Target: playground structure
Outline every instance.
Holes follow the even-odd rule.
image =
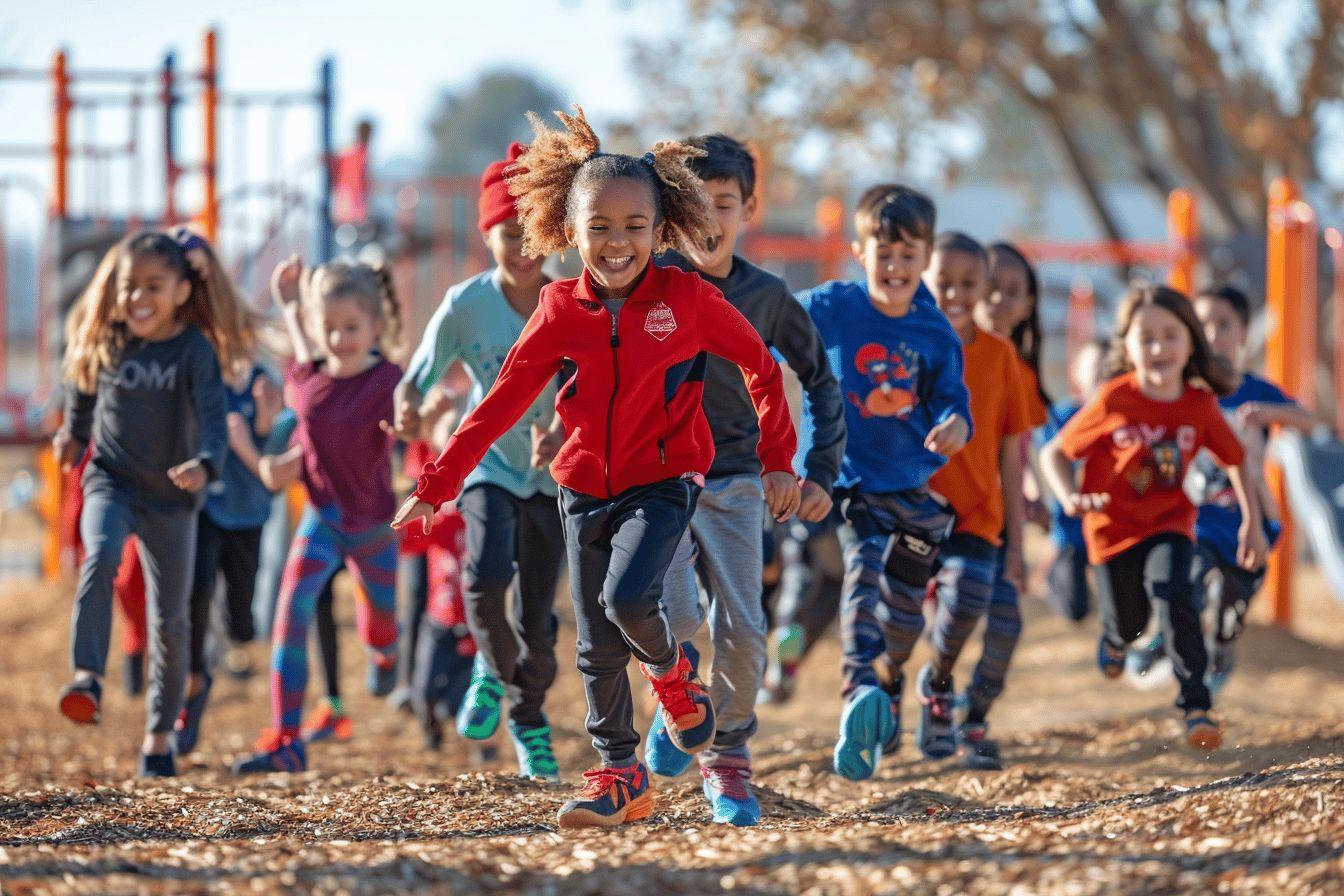
[[[28,416],[52,395],[60,321],[105,248],[131,228],[191,222],[213,238],[243,291],[259,304],[266,302],[268,271],[295,245],[311,244],[310,259],[321,260],[366,241],[370,228],[389,256],[410,332],[420,332],[447,286],[486,268],[489,259],[475,227],[475,177],[434,177],[391,179],[364,184],[363,220],[343,220],[333,201],[340,158],[334,145],[335,65],[330,58],[320,60],[316,85],[310,90],[251,92],[225,91],[218,61],[219,35],[211,29],[203,35],[199,69],[183,71],[170,51],[156,68],[141,70],[79,70],[58,50],[49,69],[0,68],[0,80],[49,86],[53,129],[49,145],[0,145],[0,159],[48,159],[52,169],[49,195],[31,178],[0,171],[0,400],[0,416]],[[1282,179],[1270,187],[1266,262],[1267,374],[1314,410],[1322,360],[1312,348],[1318,344],[1318,237],[1314,213],[1291,182]],[[1099,266],[1165,273],[1166,281],[1187,293],[1200,285],[1205,249],[1195,194],[1175,189],[1167,200],[1167,238],[1162,241],[1018,242],[1038,265]],[[30,401],[6,395],[9,346],[5,239],[10,196],[22,193],[46,216],[37,279],[36,385]],[[758,224],[744,232],[743,253],[799,286],[843,276],[851,264],[846,204],[834,196],[817,202],[811,233],[780,233]],[[1098,333],[1098,301],[1090,278],[1075,273],[1064,297],[1047,293],[1044,303],[1064,302],[1065,359]],[[1344,240],[1331,229],[1323,236],[1333,258],[1333,397],[1344,396]],[[1270,567],[1269,589],[1275,621],[1291,619],[1295,535],[1290,519]],[[289,115],[305,111],[312,117],[312,151],[288,172],[282,150]],[[39,507],[55,534],[60,505],[59,477],[45,452],[39,452]],[[189,116],[198,124],[199,158],[185,158],[180,133]],[[118,141],[99,136],[109,108],[126,114],[124,133]],[[44,570],[54,576],[64,547],[54,534],[45,550]],[[1272,485],[1281,507],[1289,507],[1282,473],[1272,469]],[[15,440],[39,446],[47,434],[40,425]],[[159,183],[160,203],[146,202],[149,181]],[[253,139],[254,118],[266,116],[261,141]],[[116,209],[116,165],[126,194]],[[143,119],[157,109],[159,128],[148,127]]]

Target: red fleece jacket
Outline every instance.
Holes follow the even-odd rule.
[[[715,452],[711,432],[701,408],[706,351],[720,356],[740,366],[760,421],[761,436],[758,451],[764,472],[791,471],[797,443],[777,364],[749,322],[723,298],[721,291],[694,274],[651,264],[615,319],[597,297],[586,269],[580,277],[550,284],[542,290],[538,307],[508,355],[492,390],[461,424],[438,459],[424,466],[415,495],[436,507],[458,495],[465,477],[480,461],[490,445],[518,419],[568,360],[576,367],[559,392],[555,404],[568,436],[550,468],[556,481],[574,492],[608,498],[632,487],[709,470]]]

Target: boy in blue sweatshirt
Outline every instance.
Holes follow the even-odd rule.
[[[920,279],[931,258],[935,229],[935,206],[926,196],[900,185],[883,184],[865,191],[856,210],[853,252],[865,269],[865,282],[829,282],[800,295],[827,348],[828,359],[845,399],[847,443],[835,494],[857,538],[845,556],[846,576],[841,602],[844,710],[833,761],[836,772],[854,781],[871,777],[883,753],[894,751],[899,742],[898,704],[903,667],[923,627],[922,600],[940,545],[951,528],[952,514],[945,504],[927,491],[928,478],[968,441],[971,423],[960,341]]]

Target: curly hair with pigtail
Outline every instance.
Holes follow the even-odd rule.
[[[246,305],[210,245],[202,236],[181,227],[172,232],[147,231],[128,236],[108,250],[66,321],[67,345],[63,373],[81,392],[95,392],[100,372],[116,368],[131,337],[126,322],[120,287],[124,264],[139,254],[156,256],[178,277],[190,283],[190,295],[176,313],[177,321],[198,327],[215,349],[224,377],[234,379],[245,376],[255,359],[261,318]]]
[[[599,141],[578,104],[572,115],[556,110],[564,130],[553,129],[534,113],[527,114],[536,134],[529,148],[509,170],[505,177],[511,194],[516,197],[524,234],[522,247],[527,254],[539,257],[571,248],[572,223],[581,201],[604,182],[625,177],[648,185],[654,201],[658,239],[652,250],[657,253],[670,249],[684,253],[700,247],[718,232],[711,201],[687,161],[705,155],[705,151],[679,141],[660,141],[641,157],[601,152]]]
[[[321,303],[349,299],[356,301],[365,312],[384,325],[379,346],[385,355],[391,355],[399,349],[402,332],[402,312],[396,294],[390,266],[381,261],[374,263],[337,260],[317,266],[308,275],[305,293],[306,301],[316,309]],[[318,345],[326,345],[320,334],[316,341]],[[309,319],[318,320],[319,315],[308,315]]]

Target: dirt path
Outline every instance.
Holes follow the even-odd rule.
[[[6,586],[0,590],[0,721],[0,889],[5,893],[187,893],[220,891],[631,893],[1059,892],[1063,893],[1344,892],[1344,613],[1308,579],[1298,619],[1312,640],[1257,625],[1247,633],[1237,674],[1220,703],[1228,724],[1228,748],[1209,758],[1178,747],[1173,685],[1149,693],[1102,681],[1092,664],[1094,628],[1075,629],[1032,606],[1008,693],[992,717],[1009,766],[1002,773],[972,773],[920,759],[909,743],[867,783],[846,783],[828,770],[838,712],[836,644],[821,644],[791,705],[765,710],[753,751],[766,821],[754,830],[711,827],[695,774],[660,785],[659,811],[652,821],[616,831],[561,835],[553,826],[554,810],[572,789],[521,782],[503,741],[504,760],[475,770],[457,741],[436,755],[422,751],[415,725],[357,692],[363,676],[353,631],[344,634],[343,654],[357,733],[351,743],[315,748],[306,774],[239,781],[221,770],[225,761],[248,745],[266,716],[265,678],[218,684],[200,749],[173,784],[141,786],[131,779],[143,707],[121,695],[115,654],[103,724],[90,732],[70,726],[54,712],[54,693],[66,677],[69,589]],[[567,780],[572,781],[594,758],[582,728],[583,698],[568,652],[549,707]]]

